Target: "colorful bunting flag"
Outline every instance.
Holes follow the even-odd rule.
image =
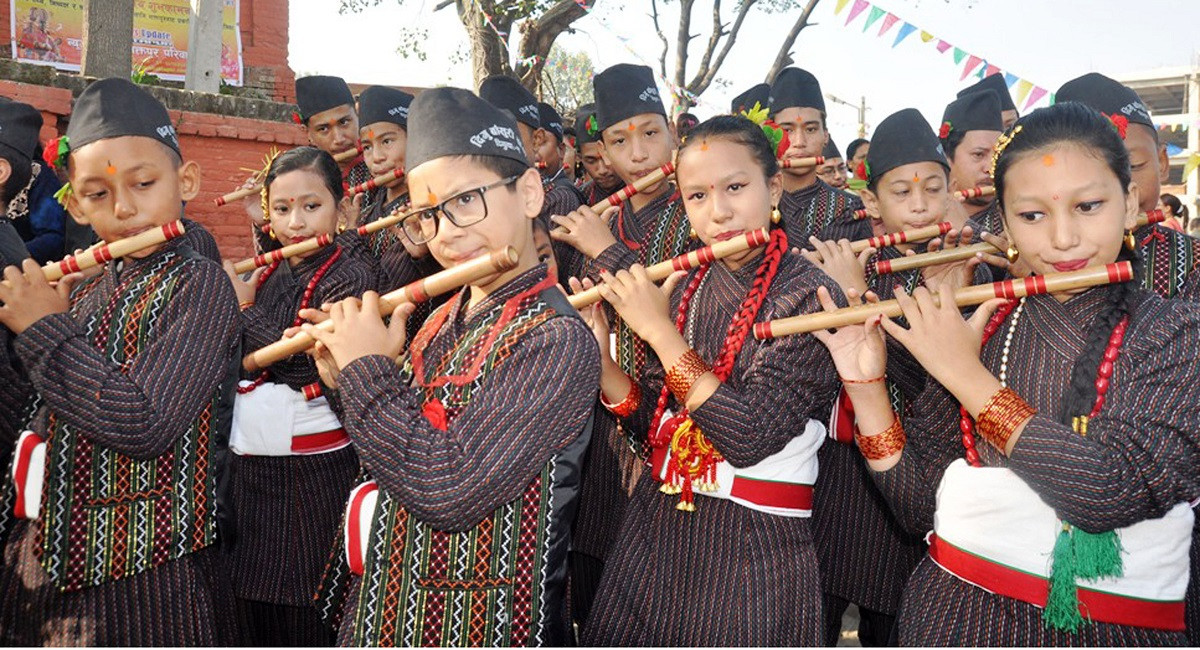
[[[920,38],[923,42],[927,43],[931,41],[934,37],[933,35],[923,30],[920,33]]]
[[[1021,78],[1016,85],[1016,91],[1017,95],[1016,102],[1019,105],[1023,103],[1029,94],[1033,86],[1033,84],[1027,80]]]
[[[863,28],[864,33],[887,12],[878,6],[872,6],[869,14]]]
[[[882,36],[900,19],[890,12],[885,16],[883,24],[877,36]]]
[[[839,14],[845,7],[849,2],[849,0],[838,0],[834,10],[835,14]]]
[[[899,32],[892,46],[894,48],[908,36],[912,34],[918,28],[907,22],[905,22],[900,28]]]
[[[1006,85],[1010,88],[1018,81],[1018,77],[1006,71],[1004,74]]]
[[[1200,152],[1193,152],[1184,166],[1182,179],[1186,181],[1190,176],[1200,165]]]
[[[936,48],[938,52],[943,54],[950,49],[952,45],[944,40],[940,39],[939,38]]]
[[[1029,98],[1024,107],[1024,110],[1028,111],[1032,105],[1036,104],[1048,91],[1046,89],[1039,86],[1034,86],[1032,90]]]
[[[964,80],[976,67],[982,63],[982,59],[974,55],[968,55],[967,63],[964,67],[960,77],[960,81]]]
[[[967,55],[967,53],[959,48],[954,46],[953,56],[954,62],[956,65],[960,64]]]
[[[845,25],[849,25],[861,12],[871,5],[867,0],[855,0],[847,19]]]
[[[984,75],[985,77],[1000,73],[1001,71],[999,67],[992,64],[988,63]]]

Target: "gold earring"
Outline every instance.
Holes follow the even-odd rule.
[[[341,233],[345,231],[347,227],[345,223],[340,221],[337,225],[336,229],[338,233]]]
[[[777,206],[773,208],[770,217],[772,223],[777,224],[781,222],[782,216]]]
[[[1019,258],[1019,250],[1015,246],[1010,244],[1005,252],[1005,256],[1009,263],[1015,263]]]
[[[1128,250],[1133,251],[1136,249],[1137,243],[1135,236],[1132,231],[1128,230],[1125,233],[1123,240],[1125,246]]]
[[[277,237],[275,232],[269,223],[267,226],[266,232],[269,237],[272,241],[276,241]]]
[[[699,236],[698,235],[694,228],[690,228],[689,231],[689,236],[691,239],[695,239]]]

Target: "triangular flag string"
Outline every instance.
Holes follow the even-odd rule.
[[[1024,105],[1026,111],[1047,97],[1052,105],[1055,100],[1054,94],[1030,81],[1003,69],[997,65],[907,21],[901,17],[867,0],[835,0],[834,15],[839,15],[850,6],[844,25],[847,26],[869,9],[862,27],[863,34],[880,23],[875,37],[882,37],[890,33],[896,25],[900,26],[890,47],[895,48],[914,33],[918,33],[922,43],[933,43],[938,53],[944,54],[951,51],[954,64],[960,68],[960,81],[964,81],[970,76],[981,79],[993,75],[1001,75],[1006,85],[1015,95],[1017,105]]]
[[[882,36],[900,19],[889,12],[885,17],[881,28],[877,36]]]
[[[863,31],[864,33],[877,21],[886,13],[883,9],[877,6],[872,6],[869,14],[863,27]]]
[[[855,0],[847,19],[845,25],[849,25],[853,20],[867,8],[871,4],[866,0]]]
[[[900,28],[899,32],[892,46],[894,48],[902,42],[905,38],[913,33],[917,28],[909,23],[905,22]]]

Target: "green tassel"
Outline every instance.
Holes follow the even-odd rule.
[[[59,190],[55,192],[53,196],[62,207],[66,208],[70,196],[73,190],[70,183],[68,182],[63,184]]]
[[[1072,542],[1076,565],[1076,574],[1078,578],[1089,580],[1104,578],[1119,577],[1123,575],[1122,547],[1119,537],[1114,530],[1096,534],[1092,534],[1075,528],[1072,534]]]
[[[1062,631],[1075,632],[1083,622],[1078,605],[1078,598],[1075,580],[1077,571],[1072,540],[1071,527],[1064,522],[1063,527],[1056,540],[1053,550],[1048,599],[1043,615],[1044,622],[1052,628]]]

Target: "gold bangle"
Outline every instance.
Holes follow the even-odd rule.
[[[1003,387],[990,397],[976,418],[976,429],[982,437],[999,450],[1005,452],[1008,441],[1017,428],[1038,412],[1011,389]]]
[[[855,440],[861,454],[866,460],[883,460],[903,451],[906,443],[906,435],[900,420],[897,416],[891,425],[881,433],[868,436],[863,435],[856,430],[855,435]]]
[[[710,371],[709,367],[703,362],[694,350],[688,349],[672,366],[665,374],[665,385],[681,404],[685,403],[687,395],[696,380],[704,374]]]
[[[244,301],[239,304],[239,309],[243,311],[251,307],[256,303],[253,299],[248,301]]]

